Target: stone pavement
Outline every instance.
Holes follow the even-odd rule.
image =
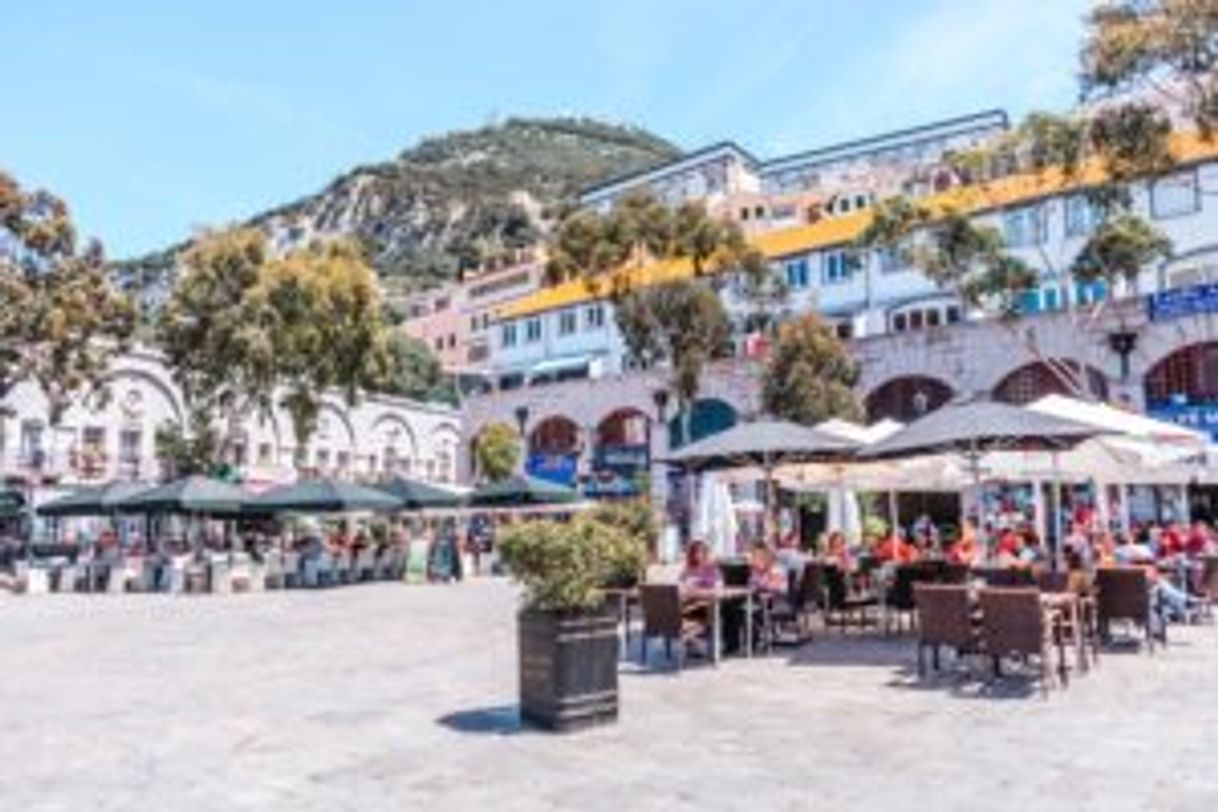
[[[909,642],[824,634],[802,651],[674,673],[624,666],[621,723],[567,738],[520,730],[515,718],[514,590],[500,581],[446,587],[386,585],[233,597],[93,596],[0,597],[0,810],[187,810],[578,809],[940,809],[1185,810],[1211,808],[1218,798],[1218,626],[1174,629],[1174,645],[1155,656],[1125,652],[1104,657],[1100,669],[1047,696],[1017,679],[989,691],[951,676],[923,685],[912,678],[913,649]]]

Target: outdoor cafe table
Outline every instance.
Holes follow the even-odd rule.
[[[722,613],[723,602],[743,599],[745,603],[745,647],[746,657],[753,657],[753,627],[754,591],[748,587],[719,586],[714,588],[690,588],[682,591],[682,600],[688,602],[705,602],[711,610],[712,635],[711,658],[713,664],[718,664],[722,657],[723,634]]]

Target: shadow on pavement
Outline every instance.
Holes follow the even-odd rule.
[[[440,717],[437,721],[438,724],[460,733],[490,735],[514,735],[527,731],[526,727],[522,725],[518,705],[506,705],[500,706],[460,711]]]

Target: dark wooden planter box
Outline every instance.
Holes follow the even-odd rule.
[[[565,732],[615,721],[618,714],[618,664],[619,646],[616,617],[610,610],[576,614],[565,614],[531,611],[523,611],[518,618],[519,636],[521,721],[552,731]]]

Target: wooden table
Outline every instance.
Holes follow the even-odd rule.
[[[723,601],[745,599],[745,647],[746,657],[753,657],[753,627],[754,591],[749,587],[735,587],[721,586],[714,588],[694,588],[683,590],[682,595],[685,600],[706,602],[711,610],[712,637],[711,654],[711,663],[717,665],[722,657],[722,605]]]

